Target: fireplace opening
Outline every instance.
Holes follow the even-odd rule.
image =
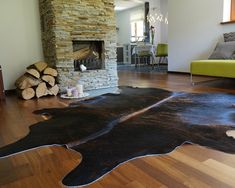
[[[73,50],[74,66],[74,70],[77,71],[81,71],[81,65],[84,65],[87,69],[88,70],[95,70],[104,69],[104,41],[79,41],[75,40],[77,41],[73,41]]]

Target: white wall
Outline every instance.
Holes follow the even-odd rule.
[[[155,31],[154,44],[156,44],[160,42],[161,40],[161,24],[162,23],[158,22],[153,26],[155,27]],[[158,10],[161,9],[161,0],[150,0],[148,1],[150,4],[150,15],[151,13],[153,8],[158,8]]]
[[[164,21],[162,22],[161,23],[161,41],[159,42],[164,43],[168,43],[168,24],[164,23],[166,22]],[[168,13],[168,0],[161,0],[160,4],[162,15],[163,13],[164,17],[167,17]]]
[[[119,29],[119,30],[117,33],[117,43],[120,44],[126,44],[130,43],[131,33],[131,20],[134,14],[135,15],[139,15],[143,17],[144,19],[144,5],[143,5],[130,9],[126,10],[117,12],[116,15],[116,24]]]
[[[24,73],[26,67],[36,61],[43,60],[40,29],[40,22],[39,15],[38,0],[0,0],[0,24],[1,22],[0,31],[0,63],[3,69],[3,77],[4,81],[5,89],[10,89],[14,88],[14,82],[20,75]]]
[[[223,19],[223,0],[169,0],[169,34],[168,38],[169,44],[169,66],[168,71],[189,72],[189,68],[191,60],[202,59],[207,59],[213,50],[217,42],[222,39],[222,33],[228,32],[235,31],[235,24],[225,25],[221,25],[220,23]]]

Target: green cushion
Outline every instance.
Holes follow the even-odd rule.
[[[220,77],[235,78],[235,60],[198,60],[196,61],[191,62],[191,67],[190,69],[192,74],[210,76]]]
[[[161,43],[157,45],[156,54],[156,56],[168,56],[168,44],[165,44]]]

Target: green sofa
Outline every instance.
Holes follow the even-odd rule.
[[[191,74],[191,83],[194,84],[193,79],[193,75],[200,75],[218,77],[231,78],[235,78],[235,60],[197,60],[191,62],[190,70]]]

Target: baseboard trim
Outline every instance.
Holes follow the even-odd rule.
[[[191,74],[189,72],[185,72],[171,71],[167,71],[167,73],[176,74],[189,75]]]
[[[16,93],[16,89],[11,89],[9,90],[5,90],[5,94],[6,96],[15,95]]]

